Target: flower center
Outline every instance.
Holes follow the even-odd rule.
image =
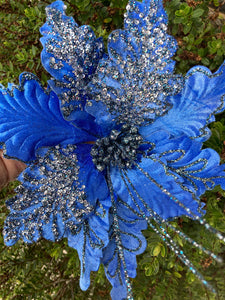
[[[123,125],[120,131],[116,130],[112,130],[109,136],[97,140],[91,150],[92,159],[96,167],[99,171],[103,171],[106,167],[110,165],[115,166],[122,168],[130,168],[133,166],[133,162],[137,159],[137,156],[141,151],[138,150],[143,141],[143,139],[138,132],[138,128],[132,125]]]

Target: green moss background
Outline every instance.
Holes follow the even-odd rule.
[[[63,300],[109,299],[110,285],[105,278],[103,267],[96,273],[92,273],[91,286],[87,292],[82,292],[79,287],[79,261],[76,251],[68,247],[66,239],[54,244],[43,239],[36,244],[28,245],[20,241],[14,247],[5,247],[1,234],[0,241],[0,299],[52,299]],[[163,243],[155,233],[148,229],[144,233],[149,243],[145,253],[138,257],[138,266],[137,277],[133,281],[135,299],[173,300],[184,299],[204,300],[225,299],[225,287],[224,264],[218,264],[183,240],[176,234],[171,232],[172,237],[183,249],[193,263],[217,290],[218,294],[211,294]],[[169,32],[174,35],[178,42],[179,48],[175,57],[177,64],[176,72],[184,73],[191,67],[197,64],[205,65],[214,72],[225,59],[225,22],[224,7],[219,0],[211,1],[207,0],[201,1],[190,0],[186,1],[173,0],[164,2],[169,18]],[[18,83],[18,77],[21,72],[26,71],[32,72],[40,77],[43,83],[47,82],[48,75],[42,67],[40,61],[40,55],[41,49],[39,29],[45,21],[44,7],[54,1],[22,0],[0,0],[0,82],[5,85],[9,82]],[[64,1],[68,8],[67,12],[74,17],[79,24],[91,24],[97,36],[103,36],[105,41],[112,30],[122,27],[125,8],[128,0],[70,0]],[[225,245],[197,223],[186,218],[180,218],[172,224],[180,229],[212,251],[225,259]],[[208,192],[202,198],[206,205],[207,212],[206,218],[210,225],[225,233],[225,192],[218,187],[214,191]],[[216,122],[211,125],[212,136],[204,145],[214,149],[221,155],[221,159],[225,162],[225,114],[221,114],[217,118]],[[0,192],[0,222],[1,230],[8,211],[4,204],[5,199],[13,194],[13,189],[19,182],[15,182],[10,184]]]

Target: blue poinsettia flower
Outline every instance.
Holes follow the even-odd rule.
[[[6,202],[10,212],[5,222],[4,234],[5,242],[9,247],[21,239],[28,243],[34,242],[43,237],[53,242],[66,237],[69,245],[78,251],[81,264],[80,286],[85,291],[90,283],[90,272],[98,270],[100,263],[104,265],[106,275],[113,287],[111,294],[113,299],[133,299],[130,280],[136,276],[136,256],[146,249],[146,241],[141,231],[149,225],[196,275],[203,283],[207,283],[167,233],[166,227],[176,230],[167,220],[184,215],[200,222],[222,239],[203,219],[204,210],[199,197],[207,190],[219,184],[225,189],[225,166],[220,164],[219,155],[211,149],[202,149],[202,143],[211,135],[207,125],[214,120],[214,114],[224,110],[225,82],[225,64],[214,74],[204,67],[194,67],[184,77],[174,74],[174,64],[172,57],[176,50],[176,41],[167,34],[167,18],[161,1],[144,0],[140,2],[131,0],[128,5],[123,30],[116,30],[109,36],[108,53],[105,53],[102,39],[97,39],[89,26],[78,26],[72,18],[66,16],[63,1],[56,1],[47,8],[47,22],[41,29],[43,46],[42,57],[43,65],[52,77],[46,90],[35,76],[28,73],[21,74],[20,85],[0,89],[0,141],[6,149],[6,155],[27,163],[27,169],[18,177],[22,183],[17,189],[17,195]],[[195,242],[195,246],[217,259],[215,255]],[[181,238],[194,242],[180,231]]]

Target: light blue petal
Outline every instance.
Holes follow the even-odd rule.
[[[65,13],[66,7],[62,1],[57,1],[46,7],[47,21],[40,30],[42,35],[41,41],[43,45],[43,50],[41,54],[42,63],[46,70],[53,76],[53,80],[49,80],[49,84],[61,100],[62,106],[64,107],[65,115],[69,115],[71,111],[71,105],[73,106],[73,110],[82,107],[86,99],[85,93],[83,91],[84,88],[90,80],[104,52],[103,38],[96,39],[94,32],[89,26],[78,26],[72,17],[67,17]]]
[[[208,139],[210,135],[210,132],[207,126],[209,123],[215,120],[214,114],[224,110],[225,86],[224,87],[225,75],[225,62],[216,73],[212,74],[207,68],[198,66],[191,69],[187,74],[184,89],[178,95],[168,98],[168,101],[172,103],[173,107],[162,117],[156,119],[154,123],[146,127],[140,128],[140,133],[147,139],[154,131],[161,130],[165,130],[174,136],[178,136],[184,134],[199,141],[204,141]]]
[[[200,197],[207,189],[212,189],[220,183],[223,188],[225,184],[225,166],[220,164],[220,159],[218,154],[212,149],[201,149],[202,144],[189,138],[184,135],[178,138],[169,138],[168,132],[158,131],[149,136],[151,143],[151,147],[147,152],[147,156],[135,165],[133,169],[125,171],[120,171],[117,169],[112,169],[112,179],[114,190],[124,202],[125,200],[133,209],[141,208],[141,210],[147,214],[152,210],[163,219],[173,218],[184,214],[190,216],[194,219],[204,213],[201,209]],[[136,208],[134,202],[136,201]]]
[[[74,126],[65,120],[61,113],[58,99],[54,92],[48,92],[42,88],[37,80],[37,78],[30,74],[23,74],[20,78],[20,86],[16,87],[12,90],[0,89],[0,142],[4,142],[6,146],[8,156],[15,157],[23,161],[29,161],[35,158],[35,151],[42,146],[53,146],[60,143],[65,144],[76,143],[94,139],[93,137],[85,131]]]

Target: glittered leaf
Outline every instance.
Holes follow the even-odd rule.
[[[99,64],[95,75],[92,81],[89,85],[90,95],[94,100],[101,101],[107,106],[109,112],[114,115],[117,122],[139,124],[152,122],[157,117],[166,113],[170,106],[170,102],[166,100],[166,96],[176,94],[182,87],[182,80],[181,76],[173,74],[174,62],[170,61],[176,49],[176,41],[166,33],[167,27],[167,20],[161,4],[157,6],[158,1],[145,1],[141,3],[134,1],[130,1],[127,7],[128,12],[125,16],[125,30],[116,30],[109,36],[108,45],[109,58],[103,58]]]
[[[43,65],[46,69],[53,77],[54,79],[49,81],[49,84],[59,97],[64,108],[65,115],[70,115],[69,105],[72,105],[76,108],[81,108],[86,99],[82,91],[90,80],[103,54],[104,47],[102,38],[96,39],[93,30],[88,26],[78,26],[72,17],[67,17],[65,13],[66,7],[62,1],[57,1],[46,7],[47,20],[43,27],[40,29],[42,36],[41,41],[44,47],[41,56]]]
[[[29,164],[28,168],[23,172],[19,179],[23,183],[16,189],[17,195],[7,201],[7,205],[10,209],[10,213],[5,222],[4,233],[5,241],[7,245],[12,245],[20,238],[29,243],[36,241],[41,237],[54,241],[66,237],[70,237],[72,242],[75,238],[75,234],[79,235],[82,228],[88,224],[91,224],[92,231],[96,232],[96,224],[91,217],[97,213],[98,226],[102,221],[107,227],[107,208],[110,202],[105,200],[107,193],[103,193],[96,198],[88,193],[85,184],[89,183],[90,189],[91,179],[94,185],[94,177],[96,172],[91,173],[91,171],[82,173],[84,166],[79,166],[76,151],[76,146],[69,145],[63,148],[58,146],[49,148],[41,148],[38,152],[36,161]],[[95,184],[101,175],[100,174],[96,177]],[[101,202],[104,202],[102,206]]]

